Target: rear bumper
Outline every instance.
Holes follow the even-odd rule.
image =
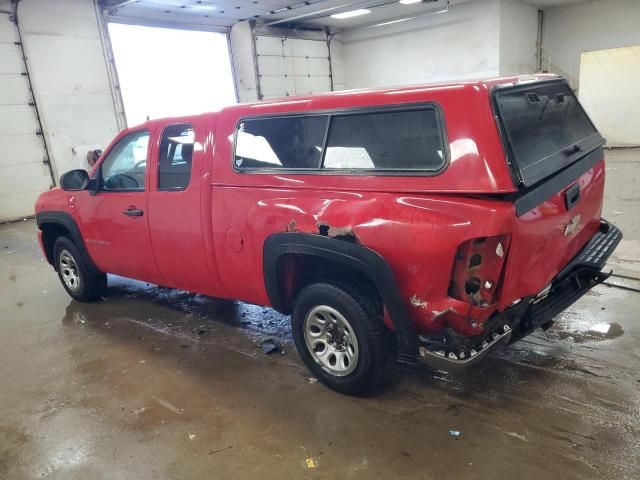
[[[568,265],[563,268],[556,278],[562,278],[573,270],[580,267],[593,268],[600,270],[605,266],[606,262],[617,246],[622,238],[622,232],[614,225],[602,219],[600,224],[600,228],[583,248]]]
[[[517,304],[506,310],[497,314],[487,322],[487,331],[483,336],[473,337],[465,337],[449,332],[436,338],[421,336],[419,352],[421,360],[430,367],[447,370],[458,370],[476,363],[490,351],[501,345],[514,342],[526,336],[539,327],[546,328],[550,327],[554,317],[571,305],[592,288],[607,279],[610,273],[603,273],[602,269],[622,238],[622,232],[612,224],[602,220],[600,228],[583,248],[558,274],[548,286],[536,296],[523,299]]]
[[[598,231],[578,254],[574,258],[554,279],[549,287],[531,301],[530,305],[522,319],[519,334],[514,336],[514,340],[521,338],[537,328],[549,325],[553,318],[574,303],[589,290],[609,277],[610,273],[603,273],[602,269],[622,238],[622,232],[615,226],[603,220]]]

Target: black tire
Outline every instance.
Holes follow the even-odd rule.
[[[54,265],[63,286],[69,295],[76,300],[84,302],[92,302],[100,299],[106,290],[107,280],[106,274],[94,271],[88,266],[84,256],[69,238],[62,236],[55,241],[53,250],[54,254]],[[69,264],[68,257],[72,259],[75,264],[75,276],[79,278],[79,282],[75,283],[76,288],[70,288],[65,279],[65,272],[69,273],[69,269],[62,268],[61,258],[64,255],[66,259],[66,264]]]
[[[395,336],[385,327],[382,316],[382,308],[365,293],[341,284],[317,283],[306,287],[297,295],[292,314],[292,330],[297,349],[309,370],[324,384],[337,392],[350,395],[370,394],[379,391],[384,384],[386,378],[395,359]],[[326,370],[307,345],[305,338],[305,324],[308,315],[321,306],[328,306],[340,313],[348,322],[357,340],[358,354],[355,370],[343,376],[337,376]]]

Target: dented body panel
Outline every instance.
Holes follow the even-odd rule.
[[[516,77],[495,80],[369,91],[342,92],[233,106],[216,113],[187,118],[156,120],[122,133],[114,142],[127,133],[143,127],[153,133],[150,144],[144,202],[152,214],[135,219],[118,217],[113,227],[146,221],[144,256],[129,253],[127,276],[219,297],[230,298],[263,305],[274,304],[265,282],[265,244],[273,234],[294,233],[328,237],[335,242],[350,242],[379,254],[390,268],[402,308],[391,314],[385,304],[385,322],[390,329],[397,329],[398,321],[392,316],[406,316],[415,335],[436,335],[448,330],[461,337],[484,339],[520,300],[528,302],[555,281],[558,274],[602,227],[600,218],[604,184],[604,162],[601,149],[592,154],[601,156],[584,171],[556,187],[523,192],[515,181],[504,140],[492,108],[491,91],[501,85],[533,81]],[[374,172],[238,172],[233,165],[234,140],[239,122],[247,118],[383,106],[413,105],[425,102],[436,104],[444,116],[446,165],[438,174],[381,174]],[[101,271],[122,273],[111,266],[122,263],[109,258],[139,247],[118,235],[112,235],[113,244],[101,244],[91,228],[108,201],[102,192],[66,192],[56,189],[39,197],[35,212],[61,211],[75,220],[89,253]],[[189,120],[196,128],[192,178],[184,192],[163,192],[156,189],[158,137],[164,126]],[[290,264],[277,279],[285,292],[294,292],[299,277]],[[565,190],[578,183],[581,200],[569,210],[565,204]],[[100,161],[90,175],[99,177]],[[153,213],[154,204],[168,214]],[[557,78],[542,75],[537,81]],[[522,204],[534,202],[522,212]],[[508,318],[499,324],[515,324]],[[144,267],[136,258],[146,258]]]

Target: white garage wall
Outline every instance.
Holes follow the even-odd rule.
[[[556,55],[554,61],[560,69],[569,73],[573,67],[575,77],[579,78],[580,60],[581,52],[627,46],[640,45],[640,0],[598,0],[589,2],[556,7],[545,10],[543,41],[544,46]]]
[[[256,101],[258,97],[257,81],[254,58],[254,50],[252,36],[252,30],[249,22],[238,22],[232,26],[229,36],[229,39],[236,91],[239,102],[249,102]]]
[[[581,60],[580,89],[579,94],[581,102],[600,131],[606,137],[608,146],[640,146],[640,90],[637,86],[640,75],[640,46],[609,49],[583,53]]]
[[[333,43],[337,42],[343,53],[347,88],[395,85],[492,76],[498,75],[500,57],[499,40],[500,20],[499,16],[500,0],[475,0],[471,2],[451,6],[448,12],[418,18],[396,24],[366,29],[355,29],[336,36],[332,42],[332,57],[336,57],[333,51]]]
[[[97,146],[105,147],[119,129],[115,107],[94,4],[92,0],[21,0],[18,5],[18,15],[33,86],[43,125],[50,149],[50,155],[58,176],[69,169],[86,167],[86,151]]]
[[[46,162],[48,158],[46,151],[30,89],[22,53],[19,42],[19,34],[9,9],[5,10],[0,3],[0,222],[24,217],[32,214],[35,200],[40,193],[50,188],[53,183],[53,178]]]
[[[538,30],[538,9],[532,5],[519,0],[500,0],[500,64],[499,69],[501,75],[530,74],[536,72],[536,46]]]

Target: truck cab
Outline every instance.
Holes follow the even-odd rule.
[[[453,369],[469,367],[495,348],[521,338],[540,327],[549,328],[555,316],[607,276],[601,270],[622,236],[618,229],[601,218],[604,183],[603,140],[564,80],[551,74],[377,90],[342,92],[231,106],[215,113],[150,121],[122,132],[105,150],[91,172],[73,171],[61,177],[61,187],[41,195],[35,206],[42,249],[72,297],[87,301],[99,299],[109,273],[194,292],[269,306],[292,317],[293,337],[305,363],[322,382],[342,393],[358,393],[378,387],[398,354],[416,358],[435,368]]]

